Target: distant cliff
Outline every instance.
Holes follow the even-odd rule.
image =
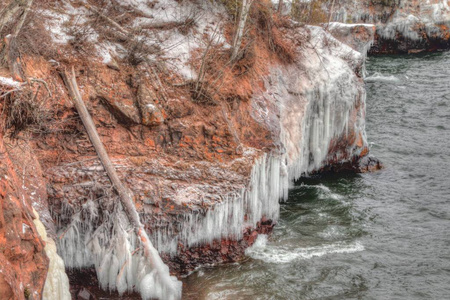
[[[375,39],[373,46],[370,50],[371,54],[415,53],[425,51],[440,51],[450,49],[450,1],[444,0],[440,0],[420,1],[416,0],[410,1],[403,0],[389,1],[382,1],[369,0],[365,1],[338,1],[332,13],[332,20],[343,23],[368,23],[376,25]],[[330,6],[324,8],[329,12]]]

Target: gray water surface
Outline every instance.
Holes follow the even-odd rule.
[[[280,221],[271,237],[259,239],[257,245],[248,252],[249,259],[239,264],[200,270],[185,279],[184,298],[189,299],[450,299],[450,66],[450,52],[422,56],[371,57],[366,65],[370,75],[367,80],[367,131],[369,140],[372,144],[371,153],[383,161],[386,169],[376,173],[359,175],[304,179],[291,189],[288,201],[282,205]]]

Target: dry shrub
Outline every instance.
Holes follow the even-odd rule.
[[[194,103],[210,105],[217,105],[217,101],[216,101],[215,97],[217,94],[217,90],[215,90],[214,86],[209,83],[211,82],[207,81],[203,81],[198,84],[196,81],[191,81],[188,85],[191,98]]]
[[[272,30],[272,39],[271,50],[275,52],[282,61],[286,63],[292,63],[296,61],[297,55],[297,47],[294,41],[287,38],[282,34],[278,28],[274,27]]]
[[[372,0],[370,1],[372,5],[377,5],[377,4],[385,6],[392,7],[400,5],[401,1],[402,0]]]
[[[291,18],[299,22],[310,24],[317,24],[324,23],[328,21],[328,17],[324,10],[323,11],[322,6],[329,2],[325,0],[313,0],[309,2],[305,2],[297,0],[292,1]]]
[[[58,51],[53,42],[51,37],[46,28],[44,24],[43,17],[36,10],[32,10],[28,15],[24,25],[17,38],[18,45],[21,53],[30,55],[41,56],[46,59],[53,59],[58,60]]]
[[[90,40],[90,38],[95,31],[93,29],[90,24],[85,24],[81,23],[79,19],[72,24],[64,24],[68,27],[67,34],[72,37],[69,41],[69,43],[76,52],[84,54],[89,56],[96,50],[93,44]]]
[[[218,0],[218,2],[222,4],[225,8],[228,14],[229,15],[230,15],[233,21],[236,21],[239,15],[240,8],[242,4],[242,0]],[[256,0],[258,1],[260,0]]]
[[[242,49],[240,53],[239,60],[237,60],[233,67],[234,75],[237,76],[241,76],[251,71],[255,65],[257,57],[256,58],[255,40],[253,39],[247,39],[243,45],[242,44]]]
[[[148,55],[157,54],[161,52],[160,46],[156,44],[150,45],[147,44],[148,40],[145,38],[135,38],[129,40],[124,43],[124,46],[127,51],[126,59],[132,66],[136,66],[144,62],[148,59]]]
[[[192,66],[199,70],[198,73],[197,79],[188,83],[189,91],[193,102],[202,104],[215,105],[217,104],[216,97],[218,93],[216,86],[220,83],[225,63],[224,59],[228,56],[221,49],[220,45],[214,44],[214,40],[209,40],[207,43],[206,49],[202,52],[193,53]]]
[[[291,63],[296,59],[296,44],[287,38],[281,27],[288,27],[289,22],[284,19],[275,19],[272,4],[269,0],[259,0],[253,2],[250,10],[242,43],[238,56],[235,60],[230,61],[230,49],[224,50],[222,45],[217,45],[211,41],[207,41],[204,49],[192,55],[192,68],[198,70],[198,78],[187,84],[193,102],[202,104],[215,105],[222,101],[234,102],[245,101],[251,97],[252,86],[267,70],[268,61],[273,54],[282,62]],[[227,7],[229,11],[234,12],[237,6],[237,12],[241,1],[229,1],[221,0]],[[235,29],[230,26],[227,30],[231,37]]]
[[[291,63],[295,61],[296,57],[296,46],[294,42],[287,38],[285,34],[280,29],[280,27],[287,27],[287,21],[279,16],[274,16],[271,2],[266,0],[254,2],[250,16],[257,32],[267,44],[268,48],[278,56],[280,60],[286,63]]]
[[[2,129],[8,132],[9,135],[14,138],[21,132],[25,130],[31,129],[34,131],[41,131],[48,117],[48,111],[45,110],[43,106],[43,102],[36,101],[39,88],[35,93],[29,88],[25,88],[5,96],[1,114],[3,115],[3,120]]]

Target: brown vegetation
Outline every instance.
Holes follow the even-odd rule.
[[[236,101],[247,101],[251,96],[252,86],[259,85],[259,82],[269,70],[268,60],[280,63],[293,63],[297,57],[297,49],[300,41],[292,41],[287,34],[287,29],[292,26],[288,19],[277,14],[270,1],[264,0],[253,2],[249,13],[241,48],[235,60],[230,60],[229,51],[223,49],[222,45],[218,44],[213,40],[207,40],[203,52],[199,49],[194,53],[192,61],[193,67],[198,70],[198,77],[196,81],[188,84],[194,102],[206,104],[217,104],[225,99],[229,103]],[[226,5],[231,19],[236,19],[236,9],[234,1],[223,1]],[[231,39],[234,33],[234,26],[228,26],[226,34]]]

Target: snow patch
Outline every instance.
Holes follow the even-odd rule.
[[[15,81],[11,78],[3,77],[0,76],[0,84],[6,86],[16,88],[20,87],[22,84],[23,83]]]

